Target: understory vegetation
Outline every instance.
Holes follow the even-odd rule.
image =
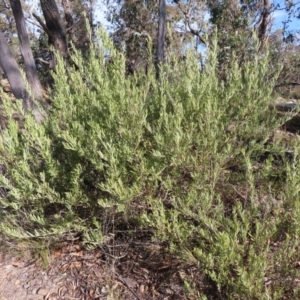
[[[126,76],[126,57],[116,49],[103,31],[99,43],[91,48],[88,61],[74,50],[73,67],[67,67],[61,59],[54,73],[55,91],[51,105],[42,124],[36,124],[33,116],[24,114],[19,104],[3,98],[3,112],[8,126],[1,130],[0,143],[1,185],[0,218],[1,243],[14,247],[53,245],[60,241],[79,237],[86,246],[92,248],[106,243],[120,226],[131,236],[136,228],[148,233],[154,243],[159,243],[181,263],[196,266],[216,288],[216,299],[299,299],[298,278],[300,215],[300,145],[297,138],[285,143],[273,134],[290,116],[278,118],[275,111],[269,109],[274,85],[279,71],[272,65],[267,51],[259,56],[259,45],[253,45],[252,57],[241,67],[234,59],[224,81],[219,81],[217,39],[210,45],[205,64],[201,70],[197,54],[192,48],[186,51],[186,60],[177,61],[170,59],[161,68],[159,81],[149,60],[147,73],[136,73],[132,76]],[[187,297],[204,299],[208,297],[200,286],[187,277],[185,283]],[[17,112],[22,117],[20,123],[12,116]]]

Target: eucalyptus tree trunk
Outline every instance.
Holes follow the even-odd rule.
[[[40,0],[41,7],[44,14],[45,24],[40,17],[33,13],[33,15],[37,20],[40,24],[48,36],[49,44],[54,46],[54,47],[64,59],[68,57],[68,47],[66,33],[66,29],[61,19],[56,1],[54,0]],[[56,62],[54,55],[50,63],[50,68],[55,68]]]
[[[158,29],[157,39],[156,52],[156,75],[158,79],[159,77],[159,72],[160,66],[164,59],[164,48],[165,40],[166,20],[166,0],[159,0],[159,10]]]
[[[66,30],[61,20],[57,4],[55,0],[40,0],[41,6],[45,20],[47,28],[47,32],[49,37],[50,42],[54,45],[55,49],[59,51],[60,55],[65,58],[68,56],[68,51],[66,34]]]
[[[24,111],[26,114],[30,110],[32,110],[35,119],[38,123],[42,123],[43,117],[38,108],[35,106],[26,90],[25,84],[18,64],[12,52],[9,47],[4,35],[0,29],[0,66],[8,80],[9,81],[12,92],[16,99],[21,99]]]
[[[271,24],[271,20],[272,6],[271,0],[263,0],[262,3],[263,6],[260,18],[259,23],[257,27],[258,35],[258,37],[261,43],[261,49],[264,45],[264,43],[267,35],[267,31],[269,28]]]
[[[1,30],[0,31],[0,65],[2,69],[10,84],[12,92],[16,99],[23,99],[23,108],[27,113],[29,106],[29,96],[26,90],[24,81],[18,65],[14,56]]]
[[[38,76],[35,62],[30,45],[24,16],[21,5],[20,0],[10,0],[10,2],[16,24],[18,36],[19,37],[21,54],[23,58],[25,66],[26,77],[32,91],[34,98],[38,100],[42,100],[43,96],[43,89]]]

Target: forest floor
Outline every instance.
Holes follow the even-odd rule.
[[[158,299],[171,300],[194,299],[193,296],[186,298],[183,280],[187,277],[195,283],[201,283],[202,288],[211,288],[208,283],[207,287],[203,286],[205,279],[197,270],[195,266],[184,266],[163,251],[163,245],[139,241],[100,248],[92,250],[85,250],[80,243],[63,243],[59,249],[48,250],[47,256],[39,254],[37,258],[24,258],[7,254],[0,256],[0,300],[74,300],[107,299],[116,300],[120,299],[129,300],[143,300]]]

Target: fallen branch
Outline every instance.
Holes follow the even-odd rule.
[[[141,299],[137,294],[129,285],[118,273],[116,273],[117,277],[117,281],[118,280],[126,287],[127,287],[130,292],[135,296],[137,300],[141,300]]]
[[[45,23],[43,22],[41,18],[34,13],[32,14],[34,17],[42,27],[49,37],[53,36],[52,35],[52,34],[49,30]]]
[[[41,58],[36,58],[36,60],[38,60],[43,63],[49,65],[51,64],[47,61],[46,61]]]

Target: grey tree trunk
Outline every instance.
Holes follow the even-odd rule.
[[[43,117],[39,110],[33,103],[26,89],[24,81],[20,70],[16,60],[11,51],[2,31],[0,29],[0,65],[8,80],[10,84],[12,92],[16,99],[22,99],[22,103],[23,107],[25,113],[32,109],[35,119],[38,123],[42,123]]]
[[[261,14],[259,23],[257,27],[258,33],[258,37],[261,43],[261,47],[259,48],[263,48],[265,41],[267,33],[268,28],[270,27],[271,21],[272,5],[271,0],[262,0],[263,8]]]
[[[24,81],[18,65],[15,58],[12,53],[2,31],[0,29],[0,65],[8,80],[10,84],[12,92],[16,99],[23,99],[23,108],[27,113],[29,106],[29,98],[28,94],[26,90]]]
[[[157,40],[156,51],[156,71],[157,79],[159,76],[159,70],[160,66],[164,59],[164,48],[165,40],[166,20],[166,0],[159,0],[159,11],[158,30]]]
[[[30,45],[24,16],[21,5],[20,0],[10,0],[11,7],[13,12],[14,18],[16,22],[17,31],[20,43],[20,48],[23,59],[24,60],[26,76],[33,94],[34,98],[38,100],[43,100],[43,89],[38,76],[35,62]]]

